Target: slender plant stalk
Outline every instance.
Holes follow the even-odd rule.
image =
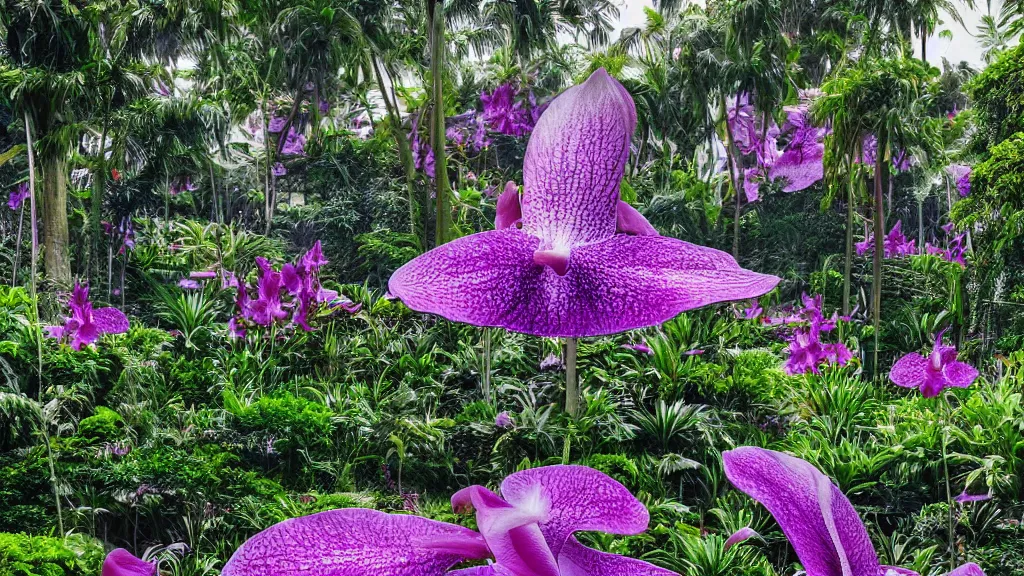
[[[264,211],[265,229],[265,234],[269,234],[272,220],[274,207],[271,186],[272,155],[271,154],[269,124],[267,116],[266,103],[265,97],[261,103],[261,116],[263,128],[265,157],[264,178],[264,194],[265,204]]]
[[[436,219],[435,240],[437,246],[448,242],[451,226],[451,202],[447,168],[446,145],[445,110],[443,94],[443,84],[445,47],[444,4],[441,0],[433,5],[431,43],[432,106],[432,129],[433,135],[432,144],[435,160],[436,208]]]
[[[99,272],[100,268],[99,261],[99,254],[102,208],[103,198],[105,194],[107,170],[105,151],[109,127],[109,122],[111,98],[107,97],[104,107],[103,123],[100,140],[96,174],[94,178],[91,202],[89,255],[87,268],[88,272]]]
[[[728,141],[726,148],[730,179],[730,186],[733,190],[735,195],[735,204],[733,248],[733,255],[738,261],[739,257],[739,236],[741,209],[740,189],[737,185],[738,181],[736,173],[736,165],[735,161],[736,155],[732,131],[728,121],[728,114],[726,102],[724,94],[720,94],[720,108]]]
[[[491,376],[492,354],[492,329],[484,327],[483,330],[483,347],[482,378],[482,391],[485,402],[490,404],[492,400],[491,395]]]
[[[37,346],[38,400],[40,407],[41,430],[47,453],[47,458],[50,476],[50,481],[56,505],[58,529],[63,538],[64,530],[61,504],[54,460],[43,400],[43,374],[42,333],[36,284],[38,276],[38,256],[39,244],[37,220],[37,207],[35,187],[35,164],[32,133],[29,115],[26,109],[24,115],[29,171],[30,212],[32,245],[31,258],[31,277],[29,282],[30,294],[33,304],[34,315],[33,324]]]
[[[577,418],[581,401],[577,370],[577,354],[578,340],[575,338],[567,338],[565,342],[566,349],[565,356],[566,378],[566,395],[565,406],[566,412],[573,418]]]
[[[402,125],[401,117],[397,110],[397,103],[393,103],[384,82],[384,75],[374,55],[370,53],[369,57],[385,106],[386,111],[389,117],[406,178],[407,200],[409,205],[410,231],[414,236],[419,237],[419,205],[416,198],[416,189],[415,184],[416,174],[410,146]],[[427,246],[424,238],[423,246]]]
[[[955,569],[957,565],[957,558],[955,540],[954,501],[951,489],[951,483],[948,462],[947,446],[948,442],[948,432],[952,416],[952,412],[948,402],[943,395],[939,395],[938,401],[945,406],[940,406],[940,410],[943,415],[942,426],[942,456],[948,512],[948,527],[949,549],[951,571]]]
[[[15,256],[12,274],[12,288],[17,285],[17,276],[20,263],[21,247],[23,235],[23,229],[25,210],[25,203],[22,202],[19,215],[19,220],[17,237],[17,241],[15,247]]]
[[[854,208],[855,202],[854,172],[852,162],[848,164],[850,176],[847,179],[847,189],[848,193],[847,204],[845,251],[845,255],[843,285],[843,315],[849,315],[851,310],[852,263],[854,247],[853,230],[855,210]]]
[[[874,183],[874,242],[872,298],[874,333],[874,346],[872,372],[875,376],[879,373],[878,366],[882,288],[882,261],[884,250],[885,223],[884,194],[888,177],[888,159],[886,152],[888,146],[886,135],[880,134],[878,138],[875,166]]]

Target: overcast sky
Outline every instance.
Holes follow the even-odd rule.
[[[949,29],[953,34],[953,40],[946,40],[935,37],[929,40],[928,51],[929,62],[940,67],[943,56],[955,63],[965,59],[977,68],[983,67],[980,50],[971,34],[975,33],[985,8],[981,6],[978,10],[970,10],[965,7],[961,9],[960,13],[965,23],[967,30],[949,18],[944,18],[944,23],[939,29]],[[619,0],[622,6],[620,27],[642,26],[645,20],[643,7],[652,7],[652,0]],[[999,12],[999,0],[992,2],[994,14]],[[915,44],[917,53],[920,49],[919,42]]]

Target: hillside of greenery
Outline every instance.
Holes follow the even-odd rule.
[[[658,0],[641,27],[619,29],[621,3],[610,0],[5,0],[0,7],[0,266],[0,576],[941,576],[1024,576],[1024,45],[1024,4],[951,0]],[[987,65],[921,60],[927,37],[976,35]],[[960,13],[988,9],[980,31],[965,31]]]

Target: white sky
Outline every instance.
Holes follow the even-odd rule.
[[[980,2],[981,6],[974,10],[962,7],[960,13],[965,23],[966,30],[950,18],[944,18],[944,24],[940,26],[939,30],[949,29],[953,34],[953,40],[947,40],[936,37],[930,39],[928,45],[928,59],[934,65],[941,67],[943,56],[955,64],[964,59],[979,69],[984,66],[981,56],[981,51],[972,35],[976,30],[982,16],[985,12],[984,2]],[[645,20],[643,7],[653,7],[652,0],[620,0],[621,10],[620,28],[643,26]],[[992,2],[993,13],[998,14],[1000,2],[997,0]],[[919,41],[915,44],[918,54],[920,49]]]

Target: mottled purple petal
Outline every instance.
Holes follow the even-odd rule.
[[[984,572],[979,565],[972,563],[966,563],[949,572],[948,576],[985,576]]]
[[[610,334],[663,323],[684,311],[722,301],[755,298],[775,288],[779,278],[743,270],[728,254],[665,237],[619,235],[609,240],[572,249],[565,276],[534,261],[541,240],[513,229],[469,235],[437,248],[413,260],[394,273],[389,284],[390,291],[412,309],[479,326],[495,326],[529,334],[552,337],[580,337]]]
[[[105,559],[102,566],[101,576],[157,576],[157,566],[155,562],[147,562],[136,557],[126,550],[119,548],[110,552]]]
[[[495,229],[500,230],[516,226],[522,219],[522,211],[519,194],[518,187],[515,182],[510,181],[506,183],[504,191],[498,198],[496,205],[496,210]]]
[[[975,502],[986,501],[991,499],[992,497],[990,493],[982,494],[968,494],[965,489],[962,493],[955,498],[956,502],[961,504]]]
[[[728,537],[724,545],[724,549],[727,550],[733,546],[754,537],[759,537],[759,534],[751,527],[747,526],[738,530]]]
[[[810,187],[824,178],[824,145],[819,143],[812,143],[796,149],[789,149],[783,153],[770,170],[769,175],[771,179],[786,179],[786,184],[783,189],[784,192],[794,192],[801,191]]]
[[[927,377],[927,372],[929,360],[920,354],[916,353],[908,353],[899,359],[892,367],[889,376],[891,381],[899,386],[907,388],[918,388]]]
[[[541,522],[540,527],[553,554],[557,557],[564,543],[575,531],[599,531],[614,534],[638,534],[646,530],[649,522],[649,514],[646,508],[619,482],[599,471],[585,466],[559,465],[524,470],[506,477],[501,486],[502,496],[512,505],[529,509],[542,505],[546,511],[546,520]]]
[[[540,119],[530,139],[524,162],[524,191],[522,202],[524,228],[547,243],[561,248],[604,239],[614,235],[619,188],[629,154],[630,141],[635,128],[636,114],[632,100],[624,88],[603,69],[598,69],[585,83],[570,88],[554,100]]]
[[[659,233],[642,214],[629,204],[620,200],[617,205],[616,220],[617,218],[617,232],[639,236],[657,236]]]
[[[962,388],[968,387],[978,378],[979,374],[977,369],[965,363],[957,361],[954,361],[945,365],[942,370],[947,386]]]
[[[814,576],[874,576],[879,574],[879,561],[866,529],[852,505],[831,480],[809,463],[785,454],[754,447],[742,447],[723,453],[726,475],[735,486],[766,507],[776,520],[791,543],[808,574]]]
[[[393,515],[365,509],[340,509],[284,521],[261,532],[245,542],[225,565],[222,576],[389,576],[441,576],[450,567],[465,560],[485,558],[488,554],[479,534],[464,528],[415,516]]]
[[[591,549],[582,545],[574,538],[569,538],[557,560],[561,576],[679,576],[674,572],[664,569],[643,561]]]

